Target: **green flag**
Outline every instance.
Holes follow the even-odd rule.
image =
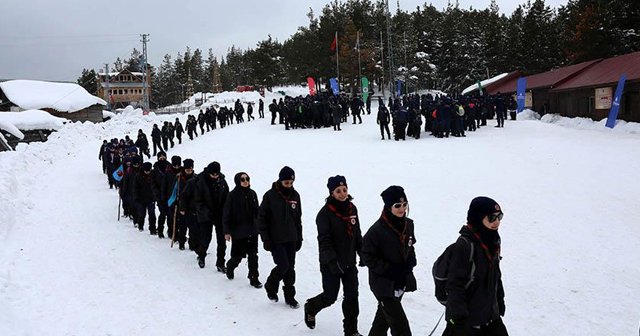
[[[483,88],[481,83],[482,82],[478,80],[477,83],[480,96],[483,96]]]
[[[365,102],[367,101],[369,94],[369,82],[368,78],[363,76],[361,79],[362,97],[363,102],[367,103]]]

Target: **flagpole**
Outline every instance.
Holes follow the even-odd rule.
[[[362,82],[361,65],[361,61],[359,35],[359,30],[357,33],[357,41],[356,43],[358,55],[358,66],[359,74],[358,83],[359,81],[360,93],[362,97],[363,90],[361,80]]]
[[[335,34],[336,48],[336,57],[337,75],[337,80],[339,86],[340,81],[339,76],[340,78],[339,63],[339,46],[338,37],[338,33],[337,30]]]
[[[381,69],[382,77],[380,81],[380,86],[384,97],[386,98],[384,92],[384,51],[383,34],[381,30],[380,35],[380,39],[381,59]]]

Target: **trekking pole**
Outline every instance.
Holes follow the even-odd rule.
[[[120,220],[120,216],[121,202],[122,201],[121,197],[117,197],[119,198],[118,207],[118,221]]]
[[[431,332],[427,335],[429,336],[432,336],[436,330],[443,317],[445,313],[443,312],[438,320],[438,321]]]

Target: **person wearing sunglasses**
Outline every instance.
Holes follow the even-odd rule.
[[[305,323],[311,330],[315,328],[315,317],[321,310],[330,306],[337,300],[341,281],[343,285],[344,299],[342,303],[344,336],[359,336],[357,325],[359,312],[358,291],[358,272],[356,266],[356,254],[360,253],[362,242],[362,238],[357,208],[352,202],[352,197],[348,193],[348,187],[344,176],[336,175],[328,179],[327,185],[330,195],[316,217],[320,265],[323,292],[307,301],[304,307]]]
[[[370,288],[378,302],[377,311],[368,336],[379,336],[386,335],[389,328],[394,336],[401,336],[411,335],[409,323],[401,303],[404,293],[415,291],[417,287],[416,279],[413,273],[413,269],[416,265],[414,226],[413,221],[407,217],[408,206],[408,200],[403,188],[399,186],[391,186],[382,192],[381,196],[384,202],[384,207],[379,218],[369,229],[363,239],[363,245],[361,253],[362,260],[369,270],[369,282]]]
[[[278,180],[272,184],[272,188],[265,193],[260,206],[258,222],[260,235],[263,242],[264,249],[271,252],[273,260],[276,266],[272,269],[264,285],[268,298],[273,302],[278,302],[278,288],[281,280],[284,284],[283,291],[286,304],[292,308],[299,308],[299,304],[295,297],[295,262],[296,252],[300,250],[302,243],[301,202],[299,193],[293,188],[295,173],[292,168],[285,166],[280,171]]]
[[[234,278],[234,271],[245,256],[247,257],[249,270],[248,277],[250,281],[250,285],[256,288],[262,288],[262,284],[258,279],[258,234],[257,219],[259,207],[257,195],[250,187],[250,178],[246,172],[241,172],[236,174],[234,178],[235,188],[229,192],[223,211],[223,217],[222,221],[225,240],[228,242],[232,241],[231,252],[231,257],[228,261],[226,267],[226,277],[231,280]]]
[[[500,261],[500,236],[498,231],[503,215],[500,205],[489,197],[480,196],[473,199],[470,204],[467,215],[467,224],[461,228],[460,234],[464,239],[458,239],[453,248],[449,263],[448,279],[446,284],[447,296],[445,317],[448,324],[442,336],[465,336],[469,335],[478,336],[504,336],[508,334],[501,318],[505,314],[504,291],[501,278]],[[471,266],[469,260],[473,250],[473,261]]]

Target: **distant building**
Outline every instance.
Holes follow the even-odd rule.
[[[533,75],[527,76],[527,99],[532,109],[542,114],[549,113],[554,113],[570,117],[586,117],[596,120],[607,118],[619,78],[623,73],[627,76],[619,112],[618,118],[625,121],[640,122],[640,52],[636,52],[606,59],[597,59]],[[518,72],[513,72],[502,79],[488,85],[484,88],[489,94],[504,93],[516,94],[517,79],[523,75]]]
[[[82,87],[74,83],[64,83],[29,80],[9,80],[11,81],[0,82],[0,111],[7,111],[20,112],[26,110],[32,110],[36,109],[45,111],[54,116],[63,118],[74,121],[82,121],[103,122],[103,112],[104,106],[108,104],[99,97],[94,96],[89,93]]]
[[[108,76],[104,72],[98,74],[98,96],[102,97],[110,103],[112,109],[119,108],[123,108],[129,105],[136,107],[142,107],[144,98],[144,74],[141,72],[132,72],[124,68],[121,72],[110,72]],[[149,77],[147,75],[147,89],[150,95],[151,87]]]

